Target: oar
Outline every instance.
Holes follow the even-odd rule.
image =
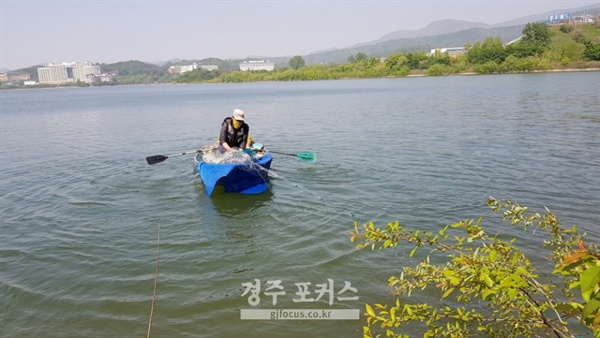
[[[152,164],[160,163],[164,161],[170,157],[180,156],[184,155],[193,154],[200,152],[200,150],[192,150],[194,151],[190,151],[172,155],[167,156],[165,155],[155,155],[146,157],[146,160],[149,165],[154,165]]]
[[[268,151],[272,153],[296,157],[303,161],[312,163],[316,162],[317,158],[317,154],[316,153],[308,152],[304,152],[296,154],[289,153],[285,153],[273,151]]]

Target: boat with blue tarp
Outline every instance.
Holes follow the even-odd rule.
[[[225,192],[231,193],[252,194],[259,194],[269,189],[269,180],[268,175],[272,160],[272,154],[264,152],[255,152],[250,149],[232,153],[221,153],[217,150],[199,152],[195,157],[196,168],[205,186],[205,191],[208,196],[212,195],[216,186],[220,185],[224,187]]]

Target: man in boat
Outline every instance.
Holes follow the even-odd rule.
[[[239,149],[245,149],[249,147],[248,137],[249,135],[249,125],[244,122],[245,112],[239,109],[235,109],[231,117],[225,118],[222,124],[219,139],[218,151],[223,152],[233,152]]]

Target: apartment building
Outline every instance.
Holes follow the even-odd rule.
[[[273,71],[275,67],[273,62],[261,60],[255,60],[257,61],[252,60],[254,61],[245,61],[239,64],[239,67],[241,71],[255,71],[260,70]]]
[[[87,83],[91,82],[90,77],[92,77],[101,75],[101,71],[100,66],[87,62],[65,62],[61,64],[50,64],[46,67],[38,68],[38,77],[40,83],[53,84],[60,84],[79,81]]]

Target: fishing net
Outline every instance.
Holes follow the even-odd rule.
[[[200,149],[200,153],[198,159],[207,163],[222,164],[250,163],[263,157],[266,152],[263,145],[259,143],[254,143],[251,148],[236,152],[220,152],[217,145],[207,145]]]
[[[202,154],[202,160],[207,163],[223,164],[226,163],[252,163],[254,159],[250,155],[244,152],[228,152],[222,153],[218,151],[210,151]]]

